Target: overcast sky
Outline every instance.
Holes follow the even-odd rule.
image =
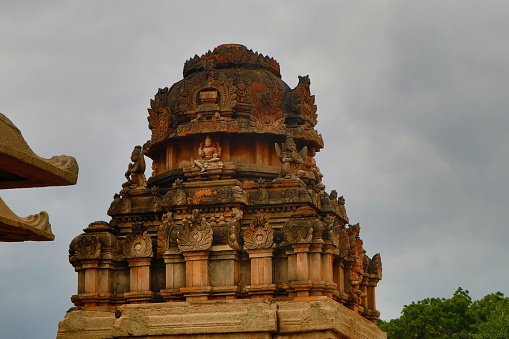
[[[228,1],[153,1],[2,1],[0,5],[0,109],[22,132],[31,148],[42,157],[64,154],[74,156],[81,167],[77,186],[1,191],[0,196],[20,217],[47,210],[56,238],[54,242],[0,243],[0,336],[7,338],[53,338],[77,288],[77,275],[67,260],[68,243],[94,220],[110,221],[106,213],[114,193],[119,192],[133,147],[150,139],[146,108],[159,87],[168,87],[181,79],[184,61],[224,43],[239,43],[279,61],[283,79],[292,89],[298,82],[298,75],[309,75],[318,110],[318,130],[323,136],[325,147],[316,157],[329,193],[333,188],[345,196],[350,223],[361,223],[361,236],[368,254],[382,253],[383,279],[377,287],[377,305],[383,320],[398,317],[403,305],[428,297],[450,297],[457,287],[468,289],[475,300],[498,290],[509,296],[509,264],[507,260],[509,183],[509,85],[508,2],[504,1],[266,1],[250,2]]]

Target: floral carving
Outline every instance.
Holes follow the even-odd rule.
[[[276,133],[283,134],[285,131],[285,120],[283,110],[279,108],[283,98],[283,97],[277,86],[263,93],[254,107],[251,112],[251,126],[257,133]]]
[[[163,201],[170,204],[171,205],[178,206],[183,205],[187,203],[187,195],[185,191],[183,189],[179,188],[173,188],[166,193],[163,199]]]
[[[312,126],[315,126],[317,122],[317,116],[316,112],[317,108],[315,104],[315,97],[310,92],[310,81],[309,76],[299,76],[299,82],[295,89],[292,90],[290,100],[291,105],[290,109],[297,111],[304,121],[310,122]]]
[[[323,223],[318,219],[312,208],[305,206],[303,206],[296,211],[292,218],[285,222],[282,231],[285,241],[285,243],[294,244],[310,243],[313,237],[313,233],[316,233],[316,237],[321,237],[324,227]]]
[[[132,233],[128,234],[125,241],[123,249],[124,256],[127,258],[145,258],[152,257],[153,254],[152,249],[152,243],[151,238],[147,231],[147,228],[145,227],[143,222],[134,222],[131,228]]]
[[[237,207],[233,207],[231,213],[232,215],[230,219],[227,224],[228,230],[228,234],[226,240],[227,244],[232,248],[236,250],[240,250],[239,240],[240,238],[241,221],[243,216],[243,212]]]
[[[164,254],[169,248],[171,243],[177,243],[176,233],[177,235],[177,227],[173,221],[172,212],[168,212],[162,215],[162,221],[159,227],[157,239],[158,239],[157,246],[157,253],[160,255]]]
[[[253,218],[251,223],[248,228],[244,232],[244,244],[247,249],[261,249],[270,248],[273,244],[273,230],[271,225],[269,224],[268,219],[264,214],[258,212]]]
[[[150,101],[151,108],[148,109],[149,117],[147,118],[149,123],[149,128],[152,132],[151,138],[151,142],[154,143],[161,141],[168,137],[171,132],[173,128],[172,116],[170,107],[168,101],[169,88],[165,88],[163,89],[159,89],[154,99]]]
[[[183,219],[181,225],[178,229],[177,240],[179,249],[182,251],[197,251],[208,250],[212,247],[213,231],[211,226],[201,214],[199,209],[194,209],[191,216]]]
[[[82,235],[77,241],[74,248],[76,257],[79,259],[95,259],[99,258],[101,251],[101,245],[97,237],[93,235]]]

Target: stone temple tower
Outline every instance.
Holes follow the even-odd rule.
[[[317,115],[308,75],[299,77],[297,86],[292,89],[281,79],[279,64],[272,58],[252,51],[241,45],[220,45],[211,52],[191,58],[184,64],[183,79],[169,88],[159,89],[148,110],[151,140],[134,148],[121,191],[115,195],[108,211],[110,222],[95,221],[70,243],[69,259],[78,274],[78,293],[72,297],[73,306],[59,325],[57,338],[385,338],[385,334],[375,325],[380,313],[376,310],[375,289],[382,275],[380,254],[368,257],[363,248],[359,224],[350,225],[345,206],[345,199],[334,190],[326,192],[321,173],[313,156],[324,146],[322,138],[315,129]],[[144,155],[152,159],[152,176],[146,181]]]

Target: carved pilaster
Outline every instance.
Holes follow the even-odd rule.
[[[129,292],[124,293],[124,297],[131,303],[143,303],[150,302],[153,297],[153,293],[151,290],[151,263],[153,255],[151,238],[142,222],[135,222],[132,226],[132,232],[126,238],[123,249],[124,255],[129,264],[130,272],[130,285]]]
[[[275,292],[276,286],[273,282],[273,254],[274,248],[261,248],[259,249],[248,249],[247,251],[249,255],[251,266],[251,285],[246,286],[246,290],[252,298],[260,297],[269,298],[273,297]]]

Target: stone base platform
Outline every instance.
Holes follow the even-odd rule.
[[[248,299],[221,301],[177,302],[141,304],[127,304],[117,307],[98,307],[93,310],[71,309],[59,323],[57,339],[80,338],[84,339],[115,338],[155,338],[162,339],[199,338],[208,339],[231,338],[240,339],[271,338],[286,339],[307,338],[311,339],[326,338],[386,339],[386,334],[375,325],[342,305],[327,297],[305,297],[289,299]]]

